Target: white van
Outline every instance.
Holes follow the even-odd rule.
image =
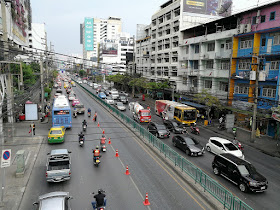
[[[110,91],[110,94],[111,96],[114,100],[119,98],[119,94],[117,90],[114,90]]]

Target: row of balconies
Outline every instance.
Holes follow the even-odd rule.
[[[194,54],[195,53],[184,54],[178,57],[180,61],[189,60],[199,60],[216,59],[230,59],[231,57],[231,50],[226,50],[228,51],[218,52],[214,52],[216,51],[211,52],[207,52]]]
[[[180,70],[178,72],[178,76],[184,76],[182,77],[193,76],[209,77],[220,78],[229,78],[229,70],[216,70],[212,69],[200,70],[196,70],[188,68],[180,68]]]

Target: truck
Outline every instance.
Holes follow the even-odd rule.
[[[184,125],[191,125],[195,123],[196,123],[197,117],[197,112],[198,112],[196,108],[177,102],[166,100],[156,100],[155,105],[155,110],[156,114],[160,116],[164,119],[168,119],[170,120],[174,119],[183,124]]]
[[[133,102],[135,103],[130,104],[130,110],[132,111],[134,120],[140,122],[140,123],[143,122],[150,122],[151,120],[151,114],[150,109],[146,109],[137,102]]]
[[[72,153],[66,149],[55,149],[57,150],[53,150],[49,153],[48,154],[47,158],[46,171],[46,178],[47,182],[60,182],[65,181],[70,179],[71,175],[71,164],[70,155],[68,154]]]

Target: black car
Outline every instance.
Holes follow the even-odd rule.
[[[159,124],[152,122],[151,121],[148,125],[148,131],[154,135],[158,138],[169,138],[170,134],[170,133],[166,128],[164,125]]]
[[[173,137],[172,140],[174,146],[177,147],[183,151],[186,152],[187,155],[192,156],[199,156],[204,154],[205,152],[205,150],[203,146],[195,139],[185,136],[183,136],[177,135]]]
[[[239,189],[243,192],[245,192],[249,190],[253,192],[262,192],[268,189],[268,182],[266,178],[257,172],[253,165],[249,162],[245,160],[239,158],[233,155],[228,153],[223,153],[225,154],[216,155],[212,164],[213,171],[215,175],[221,175],[232,182],[233,183],[239,186]]]
[[[126,96],[122,95],[120,95],[118,99],[119,101],[125,104],[129,103],[128,102],[128,100]]]
[[[177,122],[176,121],[168,120],[164,120],[164,122],[163,122],[167,129],[172,132],[176,133],[181,134],[184,132],[184,129],[180,127],[179,126]]]

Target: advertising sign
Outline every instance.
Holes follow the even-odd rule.
[[[93,51],[94,47],[93,36],[94,35],[93,32],[93,18],[85,18],[85,23],[84,21],[85,29],[85,50],[88,51]]]
[[[103,43],[102,46],[102,54],[111,55],[117,55],[118,51],[118,44],[106,42],[107,43]]]

